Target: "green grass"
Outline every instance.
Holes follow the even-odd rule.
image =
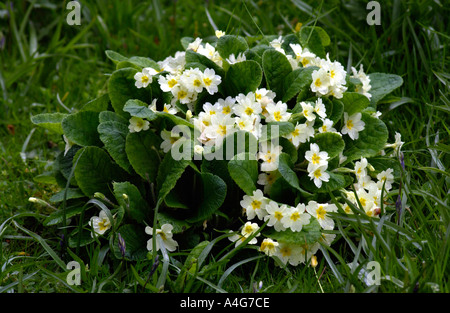
[[[174,291],[207,292],[227,291],[252,292],[254,284],[263,280],[262,292],[435,292],[448,292],[450,215],[449,204],[449,119],[450,105],[449,82],[449,8],[432,1],[381,1],[381,26],[369,26],[366,22],[365,2],[359,1],[302,1],[239,1],[163,1],[99,0],[82,2],[82,26],[68,26],[65,5],[42,1],[14,1],[13,10],[7,4],[1,3],[0,36],[6,39],[0,54],[0,235],[2,244],[0,256],[0,292],[150,292],[157,286],[162,266],[147,281],[153,261],[130,263],[108,260],[100,245],[93,245],[76,253],[61,256],[61,230],[42,226],[43,217],[52,209],[27,202],[30,195],[48,200],[55,191],[44,174],[51,170],[51,162],[63,147],[61,138],[31,125],[30,116],[40,113],[74,111],[104,91],[113,66],[103,53],[108,48],[127,56],[140,55],[159,60],[182,49],[179,40],[182,36],[203,37],[213,35],[214,26],[229,33],[250,35],[288,33],[298,24],[322,26],[331,37],[330,56],[346,66],[363,64],[366,72],[394,73],[403,76],[404,85],[378,107],[390,131],[392,143],[395,130],[402,134],[405,169],[402,174],[401,189],[392,190],[385,207],[386,215],[377,223],[349,216],[336,215],[338,241],[319,260],[316,272],[309,266],[283,269],[264,258],[252,259],[255,255],[250,249],[220,263],[221,252],[230,243],[225,239],[219,241],[205,258],[204,274],[188,273],[184,282],[176,282],[177,267],[181,269],[188,252],[182,251],[173,257],[165,288]],[[380,287],[367,287],[358,277],[358,271],[371,260],[380,262],[382,276],[390,276],[392,280],[382,280]],[[82,271],[83,285],[69,287],[62,263],[77,258],[89,266],[89,271]],[[401,215],[395,205],[399,192],[401,196]],[[346,263],[359,264],[358,270],[352,271]],[[233,264],[245,263],[232,269]]]

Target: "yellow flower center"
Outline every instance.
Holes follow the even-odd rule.
[[[300,134],[300,133],[299,129],[296,129],[291,133],[293,137],[299,136]]]
[[[300,213],[298,212],[293,212],[295,213],[291,214],[290,219],[294,221],[297,221],[300,217]]]
[[[218,128],[218,133],[223,136],[227,134],[226,126],[224,125],[219,125]]]
[[[251,204],[251,205],[254,210],[259,209],[260,209],[262,202],[257,200],[253,200]]]
[[[276,121],[280,121],[282,119],[282,115],[281,115],[280,111],[276,111],[275,113],[274,111],[274,118]]]
[[[283,257],[290,256],[292,252],[292,250],[288,247],[284,246],[286,247],[284,247],[280,249],[280,253],[281,253]]]
[[[251,234],[253,231],[253,227],[251,225],[247,225],[246,227],[245,225],[244,232],[244,233]]]
[[[141,78],[141,82],[144,83],[148,83],[149,81],[149,77],[147,75],[143,75]]]
[[[322,176],[321,169],[316,169],[314,172],[315,179],[316,177],[317,179],[321,177]]]
[[[177,94],[178,99],[183,99],[187,96],[187,92],[183,90],[180,90]]]
[[[311,159],[313,164],[319,164],[320,160],[321,160],[320,156],[319,156],[315,153],[314,153]]]
[[[244,112],[245,114],[250,115],[255,111],[252,109],[253,108],[247,107]]]
[[[348,129],[352,129],[354,126],[354,125],[352,120],[348,120],[346,124],[346,125]]]
[[[201,82],[199,79],[195,79],[193,83],[194,86],[196,87],[200,87],[202,83]]]
[[[177,81],[174,79],[172,79],[168,81],[168,85],[171,89],[172,88],[177,84]]]
[[[322,84],[321,80],[319,79],[321,78],[317,78],[314,83],[316,87],[320,87]]]
[[[209,78],[207,77],[203,79],[203,81],[206,86],[210,86],[212,82],[213,81]]]
[[[222,113],[225,114],[229,114],[231,112],[231,108],[228,106],[227,106],[223,108]]]
[[[335,74],[335,71],[333,70],[331,71],[330,72],[330,77],[333,78],[334,78]]]
[[[367,203],[365,198],[359,198],[359,200],[361,204],[363,207],[366,206]]]
[[[309,60],[305,58],[302,60],[302,63],[303,67],[304,67],[309,64]]]
[[[326,214],[326,211],[323,206],[319,206],[317,210],[316,209],[317,218],[320,219],[324,219]]]
[[[274,215],[275,218],[279,221],[283,218],[283,214],[281,212],[277,211],[276,211]]]
[[[99,229],[99,230],[103,232],[104,231],[106,231],[109,227],[109,222],[107,220],[103,220],[98,223]]]

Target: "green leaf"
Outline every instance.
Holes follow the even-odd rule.
[[[118,229],[117,233],[120,234],[124,241],[126,246],[124,259],[134,261],[145,260],[148,252],[147,247],[147,240],[151,240],[151,236],[145,233],[145,228],[141,225],[126,224],[122,226]],[[111,249],[117,259],[122,259],[122,255],[118,243],[118,236],[115,236]]]
[[[196,40],[192,37],[182,37],[180,41],[182,46],[183,46],[184,50],[187,50],[190,43],[194,42]]]
[[[85,196],[79,188],[69,188],[67,189],[66,200],[81,198],[85,197]],[[65,189],[62,190],[56,193],[50,198],[50,202],[55,203],[62,202],[64,198],[65,190]]]
[[[300,38],[301,45],[303,48],[307,48],[316,55],[321,58],[325,58],[326,54],[324,46],[330,45],[330,39],[328,35],[327,35],[325,31],[319,27],[309,26],[303,26],[301,29],[299,34]]]
[[[295,128],[293,124],[289,122],[271,122],[262,126],[262,130],[261,132],[262,134],[260,138],[260,142],[271,140],[278,137],[284,136],[293,132]]]
[[[116,64],[122,61],[124,61],[128,60],[128,58],[114,51],[110,50],[106,50],[105,53],[108,58]]]
[[[149,110],[148,104],[136,99],[131,99],[126,102],[124,108],[123,106],[123,110],[129,113],[130,113],[130,115],[135,117],[144,118],[150,121],[151,121],[157,118],[157,114],[150,109]]]
[[[338,100],[339,99],[335,99],[334,102],[341,102],[344,106],[344,112],[347,112],[349,116],[350,116],[356,113],[361,112],[365,109],[370,105],[370,102],[367,97],[359,93],[353,92],[345,92],[342,98]]]
[[[64,132],[61,125],[63,119],[68,116],[68,114],[60,113],[44,113],[42,114],[38,114],[31,117],[31,122],[36,125],[40,127],[42,127],[58,134],[64,134]]]
[[[134,76],[138,71],[133,68],[123,68],[113,72],[108,82],[109,95],[111,102],[113,108],[116,113],[128,119],[129,118],[129,114],[123,110],[123,108],[126,102],[131,99],[135,99],[143,101],[145,103],[151,103],[151,91],[146,88],[137,88],[135,85],[135,81]]]
[[[322,98],[322,100],[325,106],[326,110],[327,118],[333,121],[333,125],[334,125],[342,118],[344,110],[344,104],[338,99],[333,99],[333,101],[332,101],[327,98]]]
[[[167,153],[164,158],[159,167],[157,175],[156,180],[158,191],[158,199],[164,199],[171,190],[175,187],[176,183],[190,163],[190,161],[186,160],[181,160],[177,161],[173,159],[171,153]]]
[[[81,213],[85,208],[82,206],[75,206],[67,208],[65,213],[64,212],[63,210],[59,210],[54,212],[51,214],[44,220],[43,225],[45,226],[49,226],[56,225],[62,223],[65,214],[66,218],[67,219],[68,219]],[[61,202],[62,200],[62,195],[61,197]]]
[[[362,113],[361,120],[365,122],[364,130],[361,131],[357,140],[351,140],[348,136],[344,136],[345,146],[344,155],[347,156],[347,162],[364,157],[366,158],[376,156],[384,147],[388,139],[388,130],[383,121],[366,113]]]
[[[218,76],[224,77],[224,70],[213,61],[209,59],[205,56],[195,52],[194,51],[190,49],[186,51],[185,56],[186,64],[193,63],[198,63],[202,64],[208,68],[213,69]]]
[[[160,162],[159,154],[158,153],[161,142],[161,138],[151,131],[151,130],[132,133],[129,133],[126,138],[125,149],[127,157],[131,165],[136,172],[138,174],[145,180],[150,180],[150,182],[155,182]]]
[[[76,113],[69,115],[63,119],[61,124],[65,135],[72,142],[81,146],[100,146],[101,142],[97,130],[99,123],[99,113],[91,111],[81,111]]]
[[[175,234],[182,233],[186,230],[191,226],[191,224],[184,220],[178,219],[170,215],[169,213],[165,212],[158,212],[157,217],[159,224],[162,225],[168,223],[172,225],[173,226],[172,233]]]
[[[215,175],[208,173],[202,173],[201,175],[202,183],[203,187],[202,200],[198,207],[195,211],[193,216],[186,220],[191,223],[203,221],[209,219],[220,207],[225,199],[227,191],[227,186],[223,180],[219,177]]]
[[[246,94],[249,92],[253,92],[260,86],[262,79],[262,71],[260,65],[255,61],[249,60],[232,64],[231,64],[225,76],[224,82],[223,82],[227,95],[232,96],[236,96],[240,93]]]
[[[240,153],[232,158],[228,163],[228,168],[230,175],[239,187],[248,195],[252,195],[256,188],[256,182],[258,178],[258,162],[255,157],[248,153]]]
[[[289,155],[285,153],[281,153],[279,156],[278,163],[278,170],[281,175],[288,184],[292,187],[299,191],[304,192],[306,192],[300,187],[299,183],[299,180],[297,174],[292,170],[293,164]]]
[[[283,86],[283,91],[281,100],[284,102],[288,102],[289,100],[293,98],[300,93],[301,94],[309,90],[310,86],[312,82],[312,72],[319,68],[315,66],[311,66],[304,68],[299,68],[291,72],[284,77]]]
[[[100,192],[107,196],[111,197],[112,195],[110,188],[113,181],[119,181],[123,180],[126,174],[119,166],[112,162],[108,154],[103,149],[92,146],[91,146],[78,150],[74,158],[74,164],[78,159],[78,163],[74,171],[74,174],[79,187],[86,196],[91,197],[96,192]]]
[[[375,172],[370,172],[371,175],[375,175],[390,168],[393,169],[393,175],[395,179],[397,179],[401,177],[401,166],[399,161],[397,158],[393,158],[381,156],[376,156],[378,157],[369,158],[367,159],[368,163],[372,165],[375,169]]]
[[[108,121],[99,124],[98,128],[98,132],[101,140],[104,144],[106,149],[111,156],[117,164],[130,174],[131,171],[131,165],[127,157],[125,150],[126,138],[129,131],[127,125],[119,122],[112,121]]]
[[[80,111],[89,111],[100,112],[105,111],[108,109],[110,101],[109,96],[107,93],[100,96],[90,101],[83,106]]]
[[[340,153],[344,151],[345,143],[341,135],[336,133],[326,132],[324,133],[318,133],[311,139],[310,143],[316,143],[319,147],[320,151],[326,151],[330,159],[339,156]]]
[[[216,48],[222,58],[224,59],[228,58],[231,54],[233,54],[237,57],[239,53],[241,53],[245,51],[249,48],[247,43],[245,39],[244,38],[240,36],[228,35],[224,35],[217,40],[217,43]]]
[[[116,69],[131,67],[136,69],[140,71],[142,71],[143,68],[150,67],[158,71],[160,70],[159,65],[153,60],[149,58],[145,57],[134,56],[126,60],[123,60],[118,63],[117,64]]]
[[[126,214],[131,218],[141,223],[149,217],[150,209],[149,205],[144,199],[136,186],[128,182],[113,182],[113,188],[114,194],[117,201],[125,210]],[[124,199],[124,194],[127,195],[127,199]]]
[[[309,224],[303,226],[302,230],[299,232],[295,232],[289,229],[284,230],[278,232],[272,229],[268,231],[264,231],[264,235],[279,242],[290,244],[300,245],[304,244],[311,245],[319,241],[322,235],[321,228],[316,218],[311,217]]]
[[[262,63],[268,89],[270,89],[276,93],[276,99],[281,99],[283,95],[284,83],[285,77],[289,75],[292,71],[292,67],[287,58],[284,54],[276,50],[266,50],[262,57]]]
[[[368,75],[370,79],[371,88],[369,92],[372,96],[370,100],[370,104],[375,107],[378,102],[394,90],[400,87],[403,83],[403,79],[399,76],[394,74],[376,73],[372,73]]]
[[[129,125],[129,121],[128,120],[112,111],[101,111],[99,115],[99,121],[100,123],[107,122],[118,122],[123,124],[127,126]]]

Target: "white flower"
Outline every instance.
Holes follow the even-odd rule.
[[[265,221],[269,220],[267,224],[267,226],[273,226],[276,231],[283,231],[286,229],[281,221],[283,218],[285,214],[285,210],[287,209],[287,205],[283,205],[279,206],[275,201],[270,200],[268,205],[267,203],[266,208],[266,210],[268,214],[264,217],[264,221]]]
[[[135,86],[138,88],[143,88],[147,87],[150,83],[152,83],[153,76],[157,74],[158,72],[154,69],[149,67],[142,69],[142,72],[137,72],[134,76],[135,82]]]
[[[394,157],[396,155],[398,155],[398,153],[401,149],[401,148],[404,143],[404,142],[401,141],[401,134],[397,132],[395,132],[395,142],[392,144],[386,144],[385,148],[392,148],[394,149],[393,153]]]
[[[314,123],[314,121],[310,122],[307,122],[303,124],[301,124],[297,123],[294,129],[294,131],[285,136],[285,137],[293,143],[296,148],[298,148],[300,144],[300,143],[304,143],[308,141],[310,137],[314,137],[314,133],[315,131],[313,127]]]
[[[278,51],[284,54],[285,54],[284,48],[283,50],[281,47],[281,46],[284,41],[282,38],[282,36],[280,36],[276,39],[272,40],[269,44]]]
[[[309,201],[307,206],[306,207],[307,212],[317,219],[322,228],[326,230],[332,230],[334,227],[334,220],[328,216],[329,211],[330,212],[337,212],[337,207],[335,206],[337,205],[324,203],[322,204],[315,201]]]
[[[266,110],[268,114],[268,115],[266,119],[266,122],[277,122],[288,121],[290,118],[292,114],[287,112],[287,104],[282,102],[283,101],[278,101],[276,104],[272,102],[268,104],[267,103]]]
[[[202,107],[204,112],[209,115],[220,114],[222,113],[222,108],[220,104],[221,103],[216,102],[214,105],[208,102],[205,102]]]
[[[316,167],[321,166],[327,166],[329,157],[327,152],[325,151],[320,151],[319,147],[316,143],[312,143],[310,146],[310,150],[305,152],[305,158],[311,165]]]
[[[158,78],[158,82],[160,86],[160,89],[165,92],[171,92],[173,88],[179,84],[179,76],[170,74],[165,75],[167,76],[161,76]]]
[[[351,68],[353,75],[349,77],[353,78],[357,78],[361,81],[362,85],[362,89],[356,88],[356,90],[355,91],[360,93],[364,95],[370,100],[372,96],[369,92],[371,89],[370,81],[371,83],[371,81],[369,76],[365,74],[363,68],[363,64],[360,65],[360,70],[358,71],[357,72],[356,68],[352,67]]]
[[[242,52],[238,54],[237,57],[233,54],[230,54],[228,58],[226,58],[226,61],[230,64],[235,64],[241,62],[246,61],[246,57],[244,53],[242,53]]]
[[[303,67],[305,67],[313,65],[313,61],[315,60],[316,56],[314,53],[310,52],[307,48],[303,49],[299,44],[290,44],[290,46],[295,54],[296,56],[296,61],[302,64]]]
[[[330,78],[327,71],[323,68],[318,69],[320,70],[314,70],[312,74],[312,80],[313,80],[310,87],[313,92],[315,92],[320,95],[327,95],[329,91],[330,82]]]
[[[321,127],[319,127],[319,131],[320,133],[331,132],[335,132],[336,134],[337,130],[333,127],[334,122],[331,120],[327,118],[326,118],[322,120],[323,123]]]
[[[322,98],[318,98],[315,103],[314,110],[314,111],[317,115],[323,119],[324,118],[326,118],[326,109],[324,104],[323,103]]]
[[[239,129],[247,131],[251,133],[257,138],[259,138],[261,133],[262,125],[260,122],[260,117],[259,115],[255,115],[249,116],[244,115],[244,116],[236,118],[236,124]]]
[[[263,160],[263,163],[261,165],[261,170],[265,172],[267,171],[269,172],[278,169],[278,160],[280,153],[281,155],[282,147],[280,146],[275,146],[271,143],[265,142],[261,143],[260,142],[260,147],[258,155],[258,158]]]
[[[242,94],[242,93],[237,96],[235,100],[236,100],[236,104],[233,108],[234,113],[239,116],[241,117],[246,116],[251,116],[260,114],[262,112],[261,105],[255,100],[255,96],[253,92],[250,92],[246,95]]]
[[[355,169],[355,175],[359,178],[367,175],[367,171],[366,169],[368,165],[367,159],[363,157],[360,160],[360,161],[355,162],[355,166],[354,171]]]
[[[130,123],[130,125],[128,127],[131,133],[132,132],[139,132],[143,130],[145,130],[144,131],[149,129],[149,122],[141,118],[132,116],[129,121]]]
[[[249,237],[259,230],[259,227],[257,223],[246,222],[243,227],[241,231],[241,234],[236,234],[232,236],[228,237],[230,241],[236,242],[235,247],[236,247],[241,244]],[[260,233],[259,233],[249,241],[248,244],[255,244],[257,243],[257,239],[256,237],[260,236]]]
[[[221,113],[225,115],[227,115],[231,114],[236,103],[235,99],[233,97],[229,96],[225,99],[218,99],[217,101],[220,106],[222,109]]]
[[[91,217],[90,221],[88,222],[89,226],[93,228],[93,232],[91,232],[91,236],[94,237],[94,233],[96,235],[103,235],[107,230],[111,228],[111,223],[105,212],[106,211],[101,210],[98,217],[96,216]]]
[[[300,263],[306,262],[305,261],[305,253],[304,248],[299,245],[289,244],[291,243],[280,242],[279,245],[278,253],[276,255],[280,260],[282,262],[285,264],[289,262],[290,265],[296,266]]]
[[[183,104],[187,104],[196,100],[197,96],[197,93],[193,92],[189,92],[189,90],[184,85],[176,85],[171,91],[176,100],[178,100]]]
[[[365,125],[364,121],[361,120],[361,113],[356,113],[349,117],[347,112],[344,112],[344,125],[341,131],[342,134],[348,134],[351,139],[355,140],[359,138],[359,132],[365,129]]]
[[[201,93],[204,87],[203,78],[203,73],[197,68],[192,69],[192,68],[183,72],[182,78],[184,86],[187,88],[188,92],[193,93]]]
[[[265,238],[262,242],[260,248],[258,249],[266,254],[266,255],[271,256],[276,255],[278,252],[279,243],[269,238]]]
[[[314,113],[314,107],[309,103],[305,102],[301,102],[300,104],[302,108],[302,113],[305,118],[309,121],[313,121],[315,120],[316,116]]]
[[[392,183],[394,182],[393,170],[392,168],[388,168],[388,169],[381,172],[377,175],[378,182],[377,183],[378,188],[381,189],[383,188],[383,184],[385,183],[385,188],[388,192],[392,187]]]
[[[313,180],[317,188],[321,188],[322,184],[322,181],[328,182],[330,177],[330,175],[326,172],[325,172],[327,168],[327,165],[323,165],[321,166],[320,166],[308,168],[309,173],[308,174],[308,175],[312,181]]]
[[[245,210],[248,220],[252,220],[256,215],[261,221],[267,213],[264,207],[269,203],[269,199],[265,198],[261,190],[258,189],[254,191],[252,196],[244,195],[243,200],[239,203]]]
[[[220,30],[216,30],[215,33],[216,37],[219,38],[225,35],[225,32],[224,32]]]
[[[156,229],[156,236],[160,236],[166,249],[167,250],[171,252],[175,251],[178,246],[178,243],[172,238],[173,236],[172,232],[173,228],[174,227],[170,224],[163,224],[160,229]],[[153,240],[151,237],[151,239],[147,241],[147,250],[152,251],[153,251]],[[153,235],[153,228],[148,226],[145,229],[146,234]],[[158,240],[156,240],[156,250],[157,252],[160,248]]]
[[[309,224],[311,216],[309,214],[305,214],[305,205],[300,203],[295,207],[288,207],[286,211],[284,212],[284,216],[281,220],[281,222],[285,228],[289,228],[293,231],[301,231],[303,226]]]
[[[165,71],[171,73],[169,74],[177,75],[181,74],[181,73],[184,69],[186,63],[185,60],[185,51],[177,51],[174,57],[170,56],[163,60],[164,61],[159,61],[158,64],[160,68],[160,72]]]
[[[259,174],[258,177],[257,183],[264,186],[264,193],[268,193],[274,181],[280,177],[280,173],[277,171],[273,171],[269,172],[264,172]]]
[[[212,95],[218,91],[218,86],[221,82],[221,78],[219,75],[215,75],[215,71],[212,69],[207,68],[203,73],[203,84],[208,93]]]
[[[211,140],[209,145],[213,144],[220,145],[226,135],[232,134],[236,130],[235,125],[235,119],[228,115],[224,115],[220,113],[218,114],[211,115],[211,119],[210,126],[207,126],[204,130],[201,137],[204,139]]]
[[[201,45],[202,39],[198,37],[194,40],[194,41],[189,44],[187,49],[194,50],[192,51],[197,52],[198,49]]]
[[[71,148],[75,143],[71,141],[71,140],[66,137],[66,135],[63,135],[63,137],[65,144],[64,156],[66,156],[66,155]]]
[[[179,141],[181,142],[181,138],[179,134],[173,133],[169,131],[165,130],[162,130],[161,132],[161,136],[163,140],[163,141],[160,146],[161,150],[162,148],[165,154],[166,153],[170,151],[175,144]]]
[[[194,153],[198,155],[202,155],[204,150],[204,148],[200,145],[195,145],[194,148]]]

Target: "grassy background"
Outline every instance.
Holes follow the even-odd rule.
[[[216,27],[231,34],[254,35],[289,34],[298,24],[322,26],[331,37],[330,58],[338,60],[346,67],[363,65],[366,72],[396,73],[404,78],[404,85],[379,105],[382,118],[389,127],[392,141],[396,130],[402,134],[405,168],[402,179],[402,190],[393,190],[387,204],[394,208],[388,219],[382,221],[386,227],[359,220],[347,220],[337,217],[340,243],[319,257],[317,276],[309,266],[286,271],[260,259],[236,268],[220,287],[228,291],[252,292],[254,282],[263,281],[264,292],[321,292],[379,291],[386,292],[448,292],[450,215],[449,204],[449,87],[449,8],[438,1],[381,1],[381,25],[369,26],[366,21],[366,1],[266,1],[247,1],[154,0],[150,1],[112,0],[81,1],[82,14],[80,26],[66,24],[68,11],[63,1],[33,0],[3,1],[0,5],[0,236],[2,244],[0,258],[0,291],[32,292],[101,291],[143,291],[132,274],[123,276],[121,271],[130,273],[131,269],[103,263],[101,250],[86,251],[91,266],[80,289],[66,285],[64,274],[51,257],[52,251],[58,251],[59,234],[52,228],[44,228],[39,222],[49,209],[33,205],[26,200],[32,195],[47,200],[55,190],[41,178],[35,177],[49,171],[50,162],[63,147],[61,138],[31,125],[30,118],[34,114],[75,110],[105,91],[108,76],[114,65],[106,59],[104,52],[108,48],[127,56],[140,55],[160,60],[181,50],[180,37],[204,37],[212,35]],[[383,281],[378,288],[367,288],[345,264],[355,261],[362,264],[370,259],[380,262],[382,274],[396,279]],[[197,280],[183,286],[183,291],[214,292],[230,264],[220,263],[206,277],[210,284]],[[139,276],[145,277],[150,269],[147,262],[138,262],[134,267]],[[401,215],[394,211],[398,193],[402,194]]]

